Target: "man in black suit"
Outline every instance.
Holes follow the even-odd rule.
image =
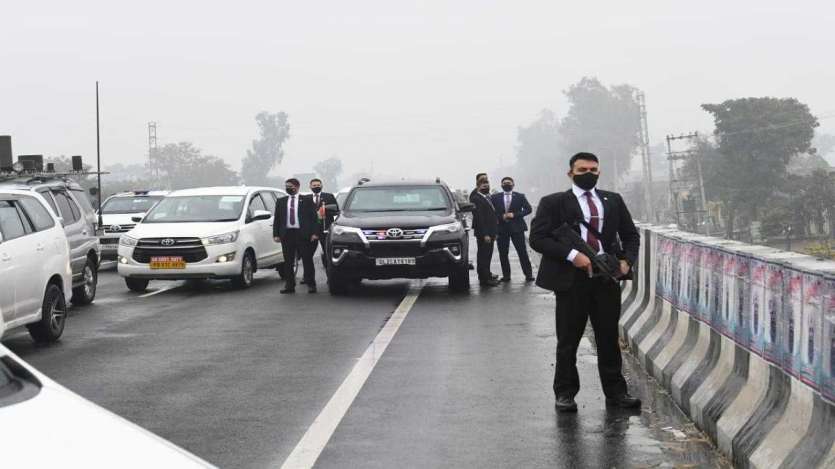
[[[478,182],[478,191],[471,194],[470,202],[474,204],[473,219],[473,229],[477,244],[477,272],[481,286],[488,287],[496,286],[498,282],[491,276],[490,268],[498,227],[498,223],[495,208],[490,197],[490,186],[487,176],[483,176]]]
[[[640,237],[622,197],[616,193],[594,189],[600,173],[598,158],[590,153],[578,153],[571,158],[569,174],[574,186],[568,191],[555,193],[542,198],[531,226],[530,242],[533,249],[543,254],[537,280],[537,286],[556,292],[556,325],[557,343],[554,388],[557,409],[562,412],[578,410],[573,397],[579,392],[580,384],[576,364],[576,353],[589,318],[594,330],[598,359],[598,369],[607,405],[624,408],[640,407],[640,400],[629,395],[623,374],[618,332],[618,322],[620,314],[620,288],[618,283],[603,277],[591,277],[592,267],[590,259],[554,237],[552,232],[564,224],[584,221],[589,225],[579,225],[579,234],[598,254],[607,253],[620,258],[620,275],[627,276],[638,255]]]
[[[273,227],[273,234],[275,241],[281,243],[285,261],[284,263],[286,284],[284,289],[279,292],[283,294],[295,292],[295,272],[294,267],[297,254],[301,256],[304,268],[304,279],[310,293],[317,292],[312,248],[314,242],[322,237],[322,228],[318,221],[312,197],[299,195],[300,182],[295,177],[285,181],[285,190],[289,196],[279,198],[276,204],[276,210]]]
[[[509,258],[509,247],[512,242],[519,258],[526,282],[533,282],[532,268],[526,246],[525,233],[528,229],[524,218],[532,213],[532,209],[524,194],[513,191],[515,185],[512,177],[504,177],[501,182],[503,191],[492,195],[492,201],[498,215],[498,230],[497,243],[503,276],[501,281],[510,282],[511,272]]]
[[[323,234],[328,231],[335,218],[333,212],[327,212],[324,207],[330,205],[339,206],[335,197],[332,193],[323,192],[323,184],[320,178],[315,178],[310,181],[309,186],[312,193],[311,199],[317,214],[317,221],[321,226]],[[317,244],[321,245],[322,254],[321,255],[323,266],[327,267],[327,259],[325,242],[326,242],[325,236],[320,236],[318,240],[312,242],[312,250],[311,255],[316,253]]]

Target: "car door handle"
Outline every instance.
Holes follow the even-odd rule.
[[[43,251],[44,249],[44,245],[40,243],[38,245],[37,243],[36,250],[39,251]]]

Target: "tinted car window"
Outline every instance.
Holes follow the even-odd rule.
[[[155,203],[162,199],[162,197],[154,196],[121,196],[108,199],[102,206],[102,214],[115,214],[144,213],[151,209]]]
[[[214,222],[235,221],[239,219],[243,211],[244,197],[236,195],[227,196],[223,195],[207,195],[203,196],[177,196],[164,198],[150,211],[142,223],[170,223],[193,222]]]
[[[54,220],[45,207],[40,202],[33,198],[25,197],[20,200],[21,206],[31,222],[33,224],[36,231],[46,230],[54,226]]]
[[[18,238],[26,234],[24,223],[17,208],[13,202],[9,201],[0,201],[0,233],[2,233],[4,241]]]
[[[74,216],[74,213],[76,213],[71,206],[72,203],[69,199],[67,195],[61,192],[53,192],[57,206],[58,206],[60,216],[64,218],[64,224],[71,224],[78,220],[78,217]]]
[[[260,196],[256,193],[251,199],[248,211],[249,215],[252,216],[256,210],[266,210],[266,207]]]
[[[276,197],[275,193],[271,192],[262,192],[261,195],[264,202],[266,206],[266,210],[270,211],[271,213],[275,213]]]
[[[42,195],[49,205],[56,216],[61,216],[59,211],[52,196],[48,190],[42,190],[37,192]]]
[[[84,212],[89,213],[95,212],[89,198],[85,192],[83,191],[72,189],[71,192],[74,198],[78,203],[81,207]]]

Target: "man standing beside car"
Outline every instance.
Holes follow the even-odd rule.
[[[331,205],[338,207],[338,203],[335,197],[332,193],[323,192],[323,184],[320,178],[313,178],[309,184],[312,195],[313,204],[317,215],[317,221],[321,226],[322,233],[329,231],[334,219],[334,212],[330,212],[325,209],[326,206]],[[311,243],[312,247],[311,255],[315,253],[317,248],[317,244],[321,244],[322,253],[321,255],[323,266],[327,268],[327,257],[326,255],[325,236],[320,236],[318,240]]]
[[[504,177],[501,182],[503,191],[492,195],[492,201],[498,215],[498,228],[497,243],[502,271],[502,282],[510,282],[511,272],[509,258],[509,246],[512,242],[517,253],[526,282],[533,282],[532,268],[526,246],[525,233],[528,229],[524,218],[532,213],[532,208],[524,194],[513,191],[515,184],[511,177]]]
[[[619,283],[607,277],[592,276],[593,270],[591,259],[554,236],[553,232],[565,224],[573,225],[583,239],[598,255],[609,254],[620,259],[620,279],[627,277],[638,255],[640,237],[625,203],[619,194],[595,189],[600,173],[598,158],[593,153],[577,153],[570,158],[568,176],[573,184],[571,189],[542,197],[531,227],[530,240],[531,247],[542,255],[537,281],[538,286],[555,292],[556,298],[556,362],[553,388],[555,395],[555,407],[560,412],[577,412],[577,405],[574,398],[581,388],[576,363],[576,354],[588,320],[590,319],[595,336],[598,370],[607,406],[626,408],[639,408],[642,401],[628,394],[627,384],[622,373],[622,359],[619,345],[618,322],[621,312],[621,292]]]
[[[490,268],[497,231],[498,222],[495,208],[490,197],[490,186],[487,176],[482,176],[478,181],[477,192],[471,194],[470,202],[474,204],[473,219],[473,229],[477,244],[477,264],[476,268],[481,287],[495,287],[498,283],[492,276]]]
[[[279,292],[283,294],[295,293],[295,271],[294,266],[297,253],[301,256],[304,269],[304,279],[310,293],[316,293],[315,273],[313,261],[313,243],[318,241],[322,235],[322,227],[318,222],[313,200],[310,196],[303,196],[299,195],[300,182],[294,178],[285,181],[285,189],[288,195],[277,200],[273,228],[274,241],[281,243],[284,257],[285,279],[285,288]]]

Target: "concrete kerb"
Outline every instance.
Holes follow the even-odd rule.
[[[740,432],[743,426],[748,422],[764,400],[767,392],[769,380],[769,364],[759,356],[749,353],[747,379],[736,397],[722,414],[716,425],[716,440],[720,451],[729,456],[733,457],[733,440]]]

